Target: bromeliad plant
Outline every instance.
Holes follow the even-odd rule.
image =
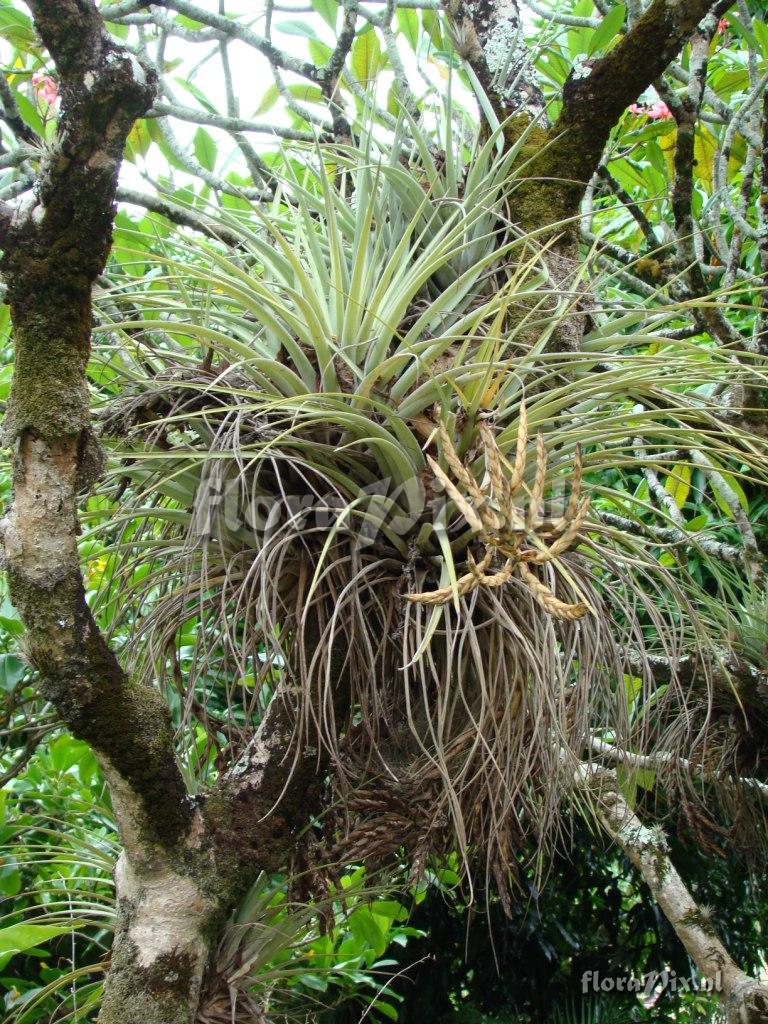
[[[597,736],[631,750],[677,749],[708,717],[708,670],[693,689],[681,686],[675,665],[724,639],[703,633],[691,599],[684,552],[692,545],[716,562],[729,546],[686,531],[631,491],[648,466],[662,490],[692,458],[746,477],[766,472],[764,449],[735,423],[723,430],[718,396],[757,376],[744,361],[659,331],[686,308],[584,310],[588,259],[565,292],[549,276],[551,239],[519,232],[512,219],[525,137],[499,158],[496,134],[482,142],[449,135],[440,162],[420,126],[410,123],[385,144],[368,135],[358,146],[304,149],[285,155],[282,187],[269,210],[254,208],[249,218],[218,215],[236,251],[179,239],[158,245],[155,265],[140,281],[117,266],[100,302],[104,364],[124,390],[104,413],[105,433],[117,438],[121,505],[112,529],[112,574],[106,573],[101,606],[111,606],[118,590],[135,623],[137,670],[164,674],[179,693],[183,714],[202,723],[216,743],[242,749],[275,691],[293,708],[290,759],[309,746],[328,767],[329,788],[321,847],[325,857],[388,859],[405,847],[417,872],[431,853],[459,849],[466,863],[478,857],[503,891],[523,839],[533,833],[542,849],[559,831],[561,807],[574,788],[574,767]],[[557,351],[557,328],[574,316],[590,320],[580,353]],[[670,666],[661,687],[654,666]]]

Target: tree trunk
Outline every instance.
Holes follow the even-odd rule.
[[[102,1024],[191,1024],[196,1016],[204,974],[208,965],[215,936],[210,927],[210,907],[200,885],[188,875],[179,874],[167,864],[162,864],[154,871],[135,872],[124,853],[120,858],[116,872],[118,919],[104,997],[98,1021]]]

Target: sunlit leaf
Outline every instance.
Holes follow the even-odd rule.
[[[215,170],[217,150],[216,144],[210,134],[202,127],[198,127],[195,133],[193,145],[195,157],[198,161],[206,170],[211,171]]]
[[[416,10],[409,8],[397,7],[395,14],[396,22],[399,31],[407,41],[415,53],[418,49],[419,35],[419,16]]]
[[[665,488],[667,492],[671,494],[678,508],[682,509],[686,502],[691,489],[692,468],[690,465],[680,464],[667,476],[665,483]]]
[[[312,6],[317,13],[319,14],[332,30],[336,29],[337,17],[339,6],[338,0],[311,0]]]
[[[351,65],[356,78],[363,83],[372,82],[378,74],[381,58],[381,48],[376,32],[371,28],[366,31],[361,32],[356,38],[353,44],[351,54]]]
[[[607,49],[620,32],[623,26],[626,13],[626,8],[624,4],[617,4],[604,16],[600,24],[595,30],[590,41],[588,51],[590,55]]]

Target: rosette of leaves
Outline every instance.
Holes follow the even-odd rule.
[[[593,733],[642,751],[663,743],[690,699],[675,676],[678,657],[708,644],[689,597],[679,538],[652,534],[658,518],[647,499],[632,497],[645,465],[671,479],[685,449],[753,474],[764,471],[764,456],[737,426],[719,430],[717,401],[707,398],[749,371],[719,353],[659,333],[670,311],[594,309],[580,353],[557,351],[557,328],[569,317],[583,317],[587,259],[567,292],[553,284],[546,255],[557,239],[522,233],[514,225],[515,192],[525,186],[524,139],[501,155],[498,132],[484,141],[449,132],[440,146],[416,123],[405,122],[392,139],[364,135],[357,146],[302,148],[285,154],[274,202],[245,216],[216,213],[236,248],[179,237],[158,243],[144,277],[113,266],[113,286],[100,297],[102,360],[120,391],[105,412],[105,434],[113,437],[120,491],[100,606],[130,608],[137,670],[157,676],[175,691],[183,719],[201,722],[212,744],[234,754],[248,741],[274,691],[292,707],[292,751],[309,744],[328,765],[330,804],[324,843],[332,856],[387,859],[406,847],[417,871],[430,853],[458,849],[467,862],[478,855],[503,889],[521,840],[532,833],[543,846],[557,834],[577,759],[587,755]],[[653,673],[651,655],[672,666],[663,687]]]

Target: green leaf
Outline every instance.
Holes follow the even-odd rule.
[[[397,26],[399,31],[415,52],[417,50],[419,38],[419,21],[417,11],[413,9],[397,8],[395,14]]]
[[[704,511],[686,523],[686,530],[693,532],[695,532],[705,528],[709,522],[709,516],[706,511]]]
[[[338,11],[338,0],[311,0],[312,7],[319,14],[332,30],[336,30],[337,17]]]
[[[575,58],[577,55],[587,53],[592,32],[588,27],[574,27],[568,31],[567,35],[568,41],[568,49],[571,57]],[[593,13],[593,0],[577,0],[572,13],[578,17],[592,17]]]
[[[432,45],[439,50],[443,48],[443,44],[440,18],[436,12],[429,10],[424,10],[422,16],[422,23],[424,28],[429,35]]]
[[[626,12],[625,4],[619,4],[608,12],[594,32],[590,41],[588,51],[590,55],[606,49],[623,28]]]
[[[690,465],[681,464],[673,469],[666,478],[665,489],[673,498],[678,508],[682,509],[686,502],[690,491],[692,474],[692,469]]]
[[[206,94],[192,82],[182,78],[178,77],[174,80],[185,90],[196,98],[202,107],[210,113],[217,113],[217,109]]]
[[[299,83],[293,83],[287,87],[289,93],[299,101],[311,103],[322,103],[324,98],[321,89],[314,85]]]
[[[750,47],[756,50],[760,49],[758,41],[751,29],[751,24],[749,27],[741,22],[741,21],[735,14],[731,12],[728,17],[729,27],[730,31],[744,39]]]
[[[350,917],[348,923],[350,929],[355,938],[365,946],[375,951],[377,956],[381,954],[386,946],[386,940],[382,931],[367,908],[361,908],[353,913]]]
[[[397,1008],[379,998],[372,1003],[372,1008],[377,1012],[392,1020],[397,1021],[399,1018],[399,1014]]]
[[[657,138],[649,140],[645,148],[645,153],[652,166],[663,178],[666,182],[669,176],[669,165]]]
[[[295,19],[279,23],[275,27],[284,34],[312,39],[317,39],[317,34],[315,29],[304,21]]]
[[[402,104],[398,98],[398,92],[397,85],[394,81],[390,86],[387,96],[387,110],[392,116],[397,117],[402,113]]]
[[[713,87],[718,96],[727,101],[730,100],[731,96],[734,92],[748,88],[749,84],[749,71],[745,68],[738,68],[725,70],[713,75],[712,78]]]
[[[760,44],[760,47],[764,56],[768,58],[768,26],[762,18],[756,17],[753,23],[754,33]],[[768,11],[766,11],[764,16],[768,17]]]
[[[299,982],[303,985],[316,991],[322,992],[326,992],[328,988],[328,983],[326,979],[315,974],[304,973],[299,976]]]
[[[352,69],[357,79],[364,84],[374,80],[379,70],[381,57],[380,45],[376,34],[371,27],[359,35],[353,44],[351,58]]]
[[[0,894],[4,897],[12,897],[17,895],[21,891],[22,883],[21,873],[14,857],[6,857],[0,859]]]
[[[718,153],[718,142],[713,133],[702,125],[697,125],[694,140],[694,166],[696,177],[704,184],[708,191],[712,191],[713,185],[714,163]]]
[[[407,919],[408,915],[407,909],[400,903],[395,900],[376,900],[372,905],[372,909],[376,916],[388,919],[390,921],[401,921]]]
[[[23,120],[27,124],[39,135],[43,135],[44,131],[43,122],[39,111],[33,103],[21,92],[17,92],[15,97],[18,108]]]
[[[195,157],[202,167],[211,172],[215,169],[217,151],[215,142],[207,131],[200,126],[195,133],[193,145]]]
[[[637,786],[636,771],[623,765],[618,765],[616,771],[616,776],[620,791],[630,809],[634,810],[636,804],[637,792]]]
[[[308,39],[308,47],[311,60],[320,68],[327,63],[333,52],[331,47],[317,39]]]
[[[742,487],[736,478],[731,474],[719,471],[724,483],[735,495],[744,512],[749,512],[749,501]],[[734,515],[726,492],[725,494],[714,479],[709,478],[708,483],[717,504],[723,514],[732,519]]]
[[[274,106],[278,99],[280,94],[277,85],[273,83],[266,89],[262,95],[261,101],[255,110],[253,116],[256,117],[266,113]]]
[[[11,692],[21,680],[28,671],[27,665],[17,656],[13,654],[7,653],[0,655],[0,690],[7,692]]]
[[[145,120],[139,120],[134,123],[126,141],[126,155],[129,160],[133,161],[138,156],[144,156],[150,147],[152,142],[152,136]]]
[[[24,50],[37,49],[37,36],[31,20],[27,15],[8,6],[3,6],[0,10],[0,37],[5,39],[14,46]]]
[[[52,939],[68,933],[82,926],[76,922],[65,927],[50,925],[40,925],[20,923],[0,930],[0,968],[4,967],[13,956],[19,953],[34,949]]]
[[[51,766],[58,772],[64,772],[76,765],[84,765],[89,761],[93,761],[93,755],[87,743],[67,735],[59,736],[50,746],[49,753]]]

